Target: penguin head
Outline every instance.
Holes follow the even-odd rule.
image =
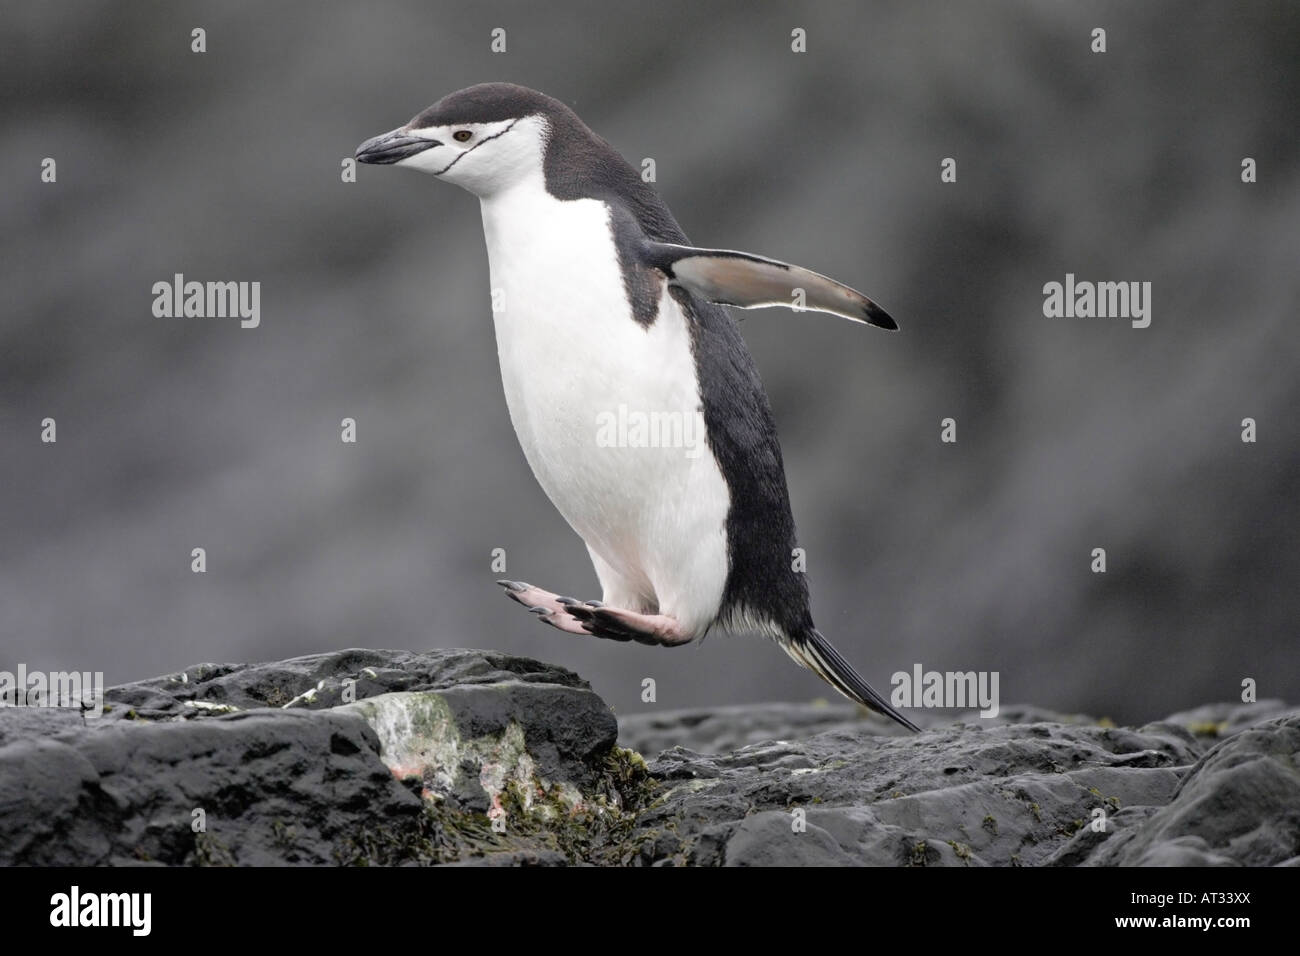
[[[550,118],[572,113],[563,104],[537,91],[507,83],[489,83],[470,87],[444,97],[401,127],[368,140],[358,147],[355,158],[362,163],[396,165],[420,170],[460,186],[480,197],[489,196],[534,177],[541,180],[547,139],[552,125]]]

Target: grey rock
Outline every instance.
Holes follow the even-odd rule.
[[[1177,713],[1165,718],[1164,722],[1181,726],[1199,736],[1210,738],[1226,738],[1265,721],[1295,711],[1281,700],[1265,700],[1252,703],[1216,703]]]
[[[662,799],[643,815],[643,826],[657,825],[672,831],[680,842],[675,852],[687,863],[735,862],[761,860],[754,847],[753,831],[739,829],[749,813],[780,810],[788,843],[796,811],[803,810],[809,829],[793,836],[798,840],[818,829],[817,843],[828,833],[841,851],[858,862],[877,865],[994,864],[1043,864],[1091,818],[1094,808],[1109,812],[1129,800],[1168,800],[1184,771],[1199,755],[1190,734],[1163,731],[1142,735],[1125,729],[1044,724],[979,727],[964,725],[935,729],[914,738],[878,737],[859,730],[828,732],[800,742],[768,742],[720,755],[703,755],[677,747],[650,763],[651,773],[669,788]],[[839,854],[813,854],[812,859],[831,864]]]
[[[1115,834],[1087,861],[1093,865],[1284,865],[1300,848],[1300,714],[1294,713],[1247,727],[1211,748],[1190,770],[1170,801],[1151,816],[1143,827]]]
[[[109,689],[103,717],[86,719],[76,710],[20,708],[0,709],[0,864],[298,864],[436,862],[500,852],[518,854],[518,862],[547,862],[558,852],[544,828],[514,825],[524,813],[557,815],[585,802],[605,800],[601,785],[617,732],[614,716],[581,679],[566,670],[503,655],[461,650],[426,652],[350,650],[261,665],[200,665],[178,674]],[[499,833],[492,829],[489,811],[509,824]]]
[[[856,729],[882,736],[908,737],[909,732],[883,717],[845,702],[820,702],[804,704],[781,703],[627,714],[619,718],[619,744],[649,755],[677,745],[706,753],[723,753],[751,744],[774,739],[800,739],[832,730]],[[909,713],[922,728],[958,722],[987,727],[1018,723],[1098,724],[1095,717],[1063,714],[1031,706],[1003,706],[996,718],[980,718],[976,712],[953,713],[947,718],[928,713]],[[1188,721],[1208,724],[1218,711],[1203,717],[1191,716]]]
[[[452,688],[505,682],[553,685],[588,689],[587,683],[569,670],[528,659],[487,651],[442,648],[421,653],[402,650],[350,649],[336,652],[310,655],[267,664],[199,664],[179,673],[111,688],[104,694],[109,716],[148,718],[209,716],[223,708],[242,710],[266,707],[320,709],[345,703],[349,687],[354,701],[393,691],[438,691]]]
[[[154,723],[117,721],[100,729],[61,734],[51,739],[13,741],[0,749],[0,864],[122,864],[134,862],[263,864],[336,862],[357,828],[410,827],[422,811],[419,798],[399,785],[377,758],[378,739],[362,719],[344,714],[265,711],[187,722]]]
[[[638,822],[673,835],[653,850],[680,863],[704,865],[1054,865],[1278,865],[1295,856],[1300,802],[1288,729],[1300,716],[1275,701],[1252,705],[1213,705],[1140,728],[1114,728],[1027,708],[1006,708],[999,719],[937,727],[913,738],[877,736],[871,724],[840,713],[846,723],[802,741],[771,740],[723,753],[702,753],[680,747],[664,751],[649,768],[666,789]],[[725,734],[723,724],[742,724],[744,715],[734,710],[708,721],[684,711],[682,737],[708,743]],[[664,714],[650,727],[639,721],[623,737],[671,733],[675,715]],[[788,726],[767,728],[788,736],[817,721],[810,710],[796,710]],[[1215,815],[1206,820],[1205,803],[1215,805]],[[1261,799],[1247,795],[1259,787]]]
[[[537,662],[471,649],[426,652],[350,650],[266,664],[208,666],[108,690],[101,719],[65,709],[0,708],[0,864],[321,864],[597,865],[1164,866],[1296,865],[1300,857],[1300,712],[1279,702],[1207,705],[1134,729],[1028,707],[1004,707],[996,719],[928,714],[927,730],[912,736],[848,706],[791,704],[632,715],[617,726],[611,711],[575,673]]]
[[[619,743],[643,754],[654,754],[677,745],[708,753],[722,753],[762,741],[782,738],[799,739],[830,730],[857,727],[874,727],[881,733],[893,733],[892,723],[869,715],[865,710],[848,704],[805,704],[776,703],[762,706],[730,706],[707,710],[695,709],[622,715],[619,719]],[[899,734],[906,734],[907,730],[898,727]]]

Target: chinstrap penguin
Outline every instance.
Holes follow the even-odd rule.
[[[356,152],[358,162],[412,167],[458,185],[479,197],[490,267],[496,340],[509,415],[532,472],[562,515],[585,542],[603,589],[601,601],[578,601],[518,581],[501,581],[508,595],[563,632],[675,647],[703,636],[713,627],[767,634],[791,656],[849,698],[913,730],[917,727],[870,687],[814,626],[805,575],[794,569],[795,534],[779,444],[766,395],[737,325],[721,304],[747,308],[776,305],[821,311],[889,330],[898,326],[879,306],[857,291],[807,269],[742,252],[694,248],[652,186],[568,107],[544,94],[513,84],[487,83],[451,93],[397,129],[365,141]],[[657,420],[672,440],[607,430],[618,413],[642,423]],[[704,449],[690,449],[683,441],[692,419],[703,421]]]

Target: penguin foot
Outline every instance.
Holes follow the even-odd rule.
[[[644,644],[671,647],[689,643],[694,636],[683,632],[678,621],[671,616],[660,614],[649,614],[612,607],[596,602],[587,602],[579,604],[565,606],[569,614],[576,619],[594,636],[621,641],[633,641]]]
[[[574,601],[534,587],[524,582],[501,580],[496,583],[505,588],[507,596],[519,603],[536,615],[543,622],[568,633],[587,635],[591,633],[574,617],[569,613],[564,601]]]
[[[524,582],[502,580],[497,582],[505,589],[507,596],[526,607],[544,622],[562,631],[624,642],[631,641],[656,646],[677,646],[691,642],[695,636],[683,632],[678,621],[669,615],[642,613],[609,606],[599,601],[581,601],[537,588]]]

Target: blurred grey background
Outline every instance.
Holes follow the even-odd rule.
[[[0,667],[102,670],[116,683],[207,661],[262,660],[349,646],[497,648],[574,667],[620,712],[641,711],[640,679],[656,678],[659,707],[820,698],[830,690],[760,638],[712,636],[701,645],[669,651],[574,638],[537,624],[493,585],[492,548],[507,548],[509,575],[587,598],[599,594],[584,548],[533,481],[508,421],[497,368],[477,201],[416,173],[362,167],[357,184],[340,182],[340,164],[364,138],[395,127],[447,92],[487,79],[520,82],[561,98],[632,161],[655,157],[660,191],[694,241],[789,259],[863,288],[902,323],[896,336],[785,310],[737,313],[775,408],[820,628],[884,691],[895,669],[1000,670],[1002,699],[1135,720],[1238,694],[1242,677],[1258,678],[1261,695],[1300,699],[1297,409],[1300,290],[1300,7],[1293,3],[546,3],[5,3],[3,8],[0,373]],[[1044,319],[1042,286],[1070,272],[1082,279],[1152,281],[1153,325],[1141,331],[1118,319]],[[151,285],[178,272],[197,280],[260,280],[263,321],[153,318]],[[941,418],[958,420],[958,444],[939,443]],[[1089,572],[1091,548],[1107,548],[1108,574]],[[343,417],[358,419],[359,443],[339,442]],[[1240,182],[1242,157],[1258,160],[1259,183]],[[57,185],[38,180],[44,156],[58,160]],[[191,548],[207,548],[208,573],[190,572]],[[58,444],[39,442],[43,417],[57,419]],[[1242,418],[1258,420],[1258,444],[1240,442]],[[939,182],[942,158],[957,158],[958,182]],[[1094,26],[1107,29],[1108,53],[1089,51]],[[194,26],[207,29],[207,53],[189,52]],[[507,53],[489,51],[492,28],[507,29]],[[807,30],[807,53],[790,52],[793,28]]]

